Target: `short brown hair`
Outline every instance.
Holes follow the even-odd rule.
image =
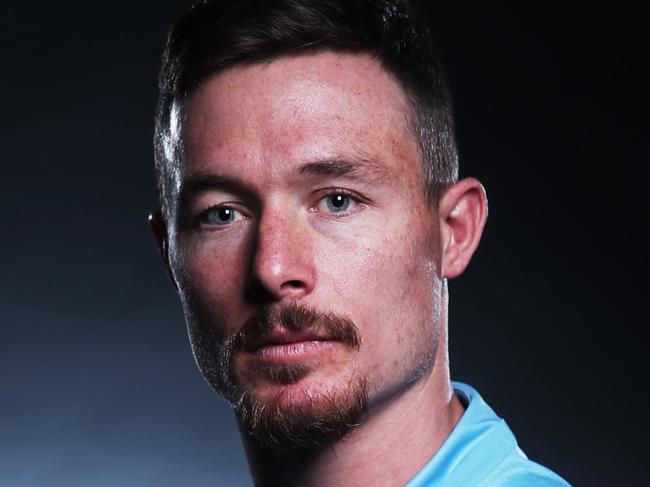
[[[177,149],[169,150],[171,114],[175,102],[181,104],[197,85],[208,77],[235,65],[259,63],[283,56],[328,50],[339,52],[366,53],[376,58],[388,72],[392,74],[406,93],[410,103],[412,125],[421,149],[423,160],[424,190],[428,200],[435,203],[445,187],[458,179],[458,159],[453,127],[452,104],[444,73],[428,32],[415,21],[412,9],[407,0],[204,0],[195,5],[171,27],[164,52],[159,82],[160,93],[157,109],[154,142],[155,160],[161,207],[166,215],[170,196],[171,171],[180,156]]]

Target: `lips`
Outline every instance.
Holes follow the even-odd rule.
[[[349,317],[331,312],[326,313],[295,303],[290,303],[280,308],[278,307],[265,308],[247,320],[227,341],[226,356],[232,358],[239,356],[242,361],[252,361],[253,365],[264,367],[278,365],[304,366],[325,360],[332,353],[342,347],[353,350],[358,350],[360,346],[360,339],[357,327]]]
[[[333,341],[331,335],[323,331],[313,330],[290,330],[283,326],[276,326],[269,332],[260,337],[256,337],[251,339],[245,348],[246,351],[255,353],[264,348],[293,345],[308,342],[324,342]]]
[[[325,332],[316,330],[290,330],[283,326],[275,326],[271,331],[263,336],[254,338],[247,344],[245,351],[253,354],[264,361],[273,362],[287,362],[305,360],[330,349],[338,342]]]

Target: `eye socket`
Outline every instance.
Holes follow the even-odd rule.
[[[359,199],[352,195],[342,191],[336,191],[328,194],[319,201],[316,207],[316,211],[321,212],[325,212],[333,214],[336,216],[345,216],[354,210],[359,204]]]
[[[223,226],[228,225],[245,218],[241,212],[229,206],[215,206],[208,209],[199,216],[199,222],[206,225]]]

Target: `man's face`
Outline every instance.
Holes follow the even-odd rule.
[[[179,288],[197,361],[208,381],[234,404],[246,397],[259,405],[272,404],[276,411],[296,411],[316,419],[324,407],[347,408],[360,403],[358,396],[364,394],[372,407],[399,394],[431,368],[437,350],[440,321],[440,248],[436,210],[426,203],[423,192],[421,154],[409,120],[406,96],[395,80],[370,56],[326,52],[278,59],[268,63],[231,68],[201,83],[182,109],[184,163],[173,184],[178,189],[168,224],[170,269]]]

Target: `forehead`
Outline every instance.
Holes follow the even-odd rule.
[[[419,177],[422,168],[419,147],[412,128],[408,101],[402,88],[378,61],[367,55],[322,53],[280,58],[266,63],[233,67],[202,82],[188,99],[184,109],[183,136],[185,157],[184,174],[200,172],[247,173],[264,176],[264,182],[270,182],[297,165],[329,158],[347,160],[366,160],[383,167],[388,172],[404,176],[406,171]]]

